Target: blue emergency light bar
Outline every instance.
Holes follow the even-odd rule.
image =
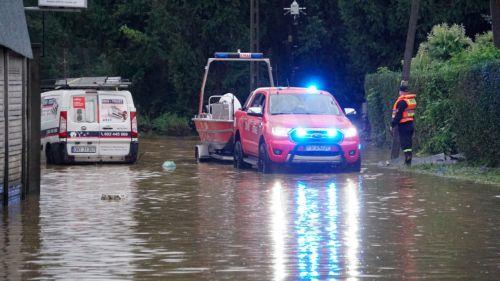
[[[232,53],[220,52],[216,52],[214,56],[216,58],[223,58],[242,59],[260,59],[264,58],[264,57],[263,53]]]

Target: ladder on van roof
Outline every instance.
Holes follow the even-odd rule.
[[[73,78],[59,79],[43,80],[41,86],[42,90],[49,90],[72,89],[85,89],[108,90],[122,90],[130,88],[131,82],[127,79],[123,79],[118,76],[114,77],[87,77]]]

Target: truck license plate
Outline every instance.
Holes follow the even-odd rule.
[[[72,153],[96,153],[96,146],[72,146],[71,149]]]
[[[305,147],[306,152],[307,151],[331,151],[331,146],[315,145],[309,145]]]

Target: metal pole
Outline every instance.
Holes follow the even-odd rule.
[[[260,22],[259,13],[259,0],[251,0],[250,3],[250,51],[254,53],[259,51],[260,47],[259,40],[259,26]],[[259,85],[259,66],[257,62],[252,62],[250,66],[250,91],[255,90]]]

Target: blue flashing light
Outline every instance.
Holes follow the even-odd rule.
[[[215,53],[214,57],[217,58],[229,58],[229,53]]]
[[[308,89],[310,92],[314,92],[318,91],[318,87],[315,85],[313,84],[308,86]]]
[[[297,128],[296,131],[296,136],[300,138],[302,138],[306,136],[307,135],[307,131],[303,128]]]
[[[243,59],[260,59],[264,58],[264,55],[261,53],[234,53],[220,52],[216,52],[214,56],[216,58],[224,58]]]
[[[360,144],[358,144],[358,150],[362,150],[362,145]]]

